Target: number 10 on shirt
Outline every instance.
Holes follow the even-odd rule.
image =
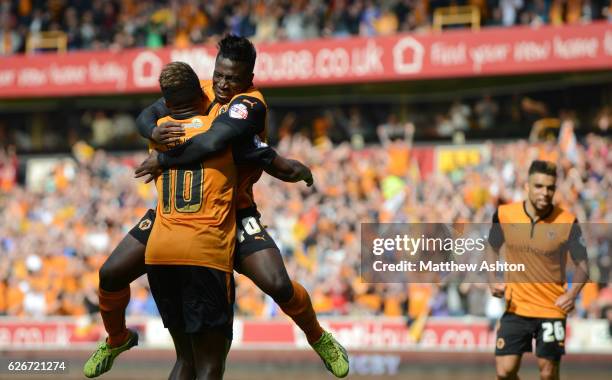
[[[162,172],[162,214],[168,214],[172,212],[172,203],[176,212],[183,213],[193,213],[197,212],[201,209],[203,197],[203,189],[204,171],[201,164],[175,169],[167,169]]]

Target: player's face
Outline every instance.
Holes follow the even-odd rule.
[[[252,82],[253,76],[245,62],[237,62],[219,55],[216,60],[214,73],[213,74],[213,90],[217,101],[222,104],[228,103],[234,96],[247,90],[250,86]]]
[[[527,187],[528,193],[528,198],[536,210],[543,211],[547,209],[551,206],[556,187],[555,183],[556,177],[541,173],[535,173],[529,176]]]

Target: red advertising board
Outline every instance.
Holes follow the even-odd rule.
[[[366,319],[344,319],[322,319],[321,324],[349,349],[356,350],[422,350],[443,351],[450,350],[461,352],[490,351],[495,345],[495,334],[486,318],[430,318],[426,324],[418,342],[413,341],[409,333],[409,328],[403,319],[370,318]],[[107,336],[100,321],[89,320],[80,321],[73,318],[56,318],[48,320],[36,320],[0,318],[0,350],[37,349],[69,349],[89,347]],[[236,319],[234,325],[234,335],[233,348],[253,349],[262,347],[288,349],[307,348],[308,344],[301,330],[288,319],[260,320]],[[566,346],[574,351],[589,350],[596,352],[612,352],[612,346],[602,333],[607,327],[607,320],[584,320],[568,319]],[[128,321],[128,327],[139,331],[142,345],[146,347],[172,348],[171,338],[159,319],[151,318],[136,318]]]
[[[327,39],[257,45],[258,57],[255,72],[257,85],[264,87],[279,86],[314,85],[489,75],[505,75],[550,72],[612,69],[612,25],[605,23],[557,27],[546,26],[536,29],[529,27],[489,28],[476,32],[465,30],[423,34],[401,34],[388,37],[366,38]],[[71,52],[64,54],[45,54],[7,57],[0,60],[0,98],[141,93],[157,91],[157,78],[164,64],[174,60],[189,62],[202,78],[211,78],[216,49],[212,46],[199,46],[187,49],[164,48],[155,50],[131,49],[115,52]]]
[[[101,323],[94,323],[88,320],[81,321],[71,318],[58,318],[57,320],[41,321],[30,320],[0,319],[0,350],[14,348],[46,348],[61,347],[68,348],[75,345],[82,344],[90,344],[101,340],[107,335]],[[145,322],[130,323],[129,327],[142,332],[146,330]]]
[[[495,334],[489,327],[487,321],[479,320],[468,322],[461,320],[433,320],[427,323],[422,334],[419,342],[413,341],[409,334],[409,329],[405,322],[401,320],[369,319],[371,320],[353,320],[323,321],[324,327],[333,333],[337,339],[345,343],[348,348],[367,349],[454,349],[471,351],[490,349],[494,345]],[[306,346],[307,344],[300,330],[288,321],[281,321],[261,323],[249,321],[243,321],[241,328],[241,334],[235,338],[235,345],[246,348],[250,346],[272,345],[293,346]]]
[[[10,322],[8,323],[0,323],[0,347],[43,346],[63,346],[67,347],[75,343],[79,343],[96,341],[102,338],[104,330],[100,326],[86,325],[81,326],[74,322]]]

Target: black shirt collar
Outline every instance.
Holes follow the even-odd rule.
[[[534,224],[540,221],[547,219],[552,213],[554,209],[554,205],[551,204],[548,211],[541,217],[536,220],[533,219],[526,209],[526,201],[523,201],[523,210],[530,220],[532,224]]]

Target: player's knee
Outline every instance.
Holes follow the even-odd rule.
[[[178,363],[185,368],[190,368],[194,370],[195,370],[193,359],[194,358],[190,355],[183,355],[177,354],[177,360],[176,358],[177,363]]]
[[[175,343],[176,359],[177,363],[189,367],[193,367],[195,371],[194,361],[192,352],[190,349],[178,346]]]
[[[222,379],[223,375],[224,369],[223,363],[207,363],[199,368],[198,367],[197,376],[197,380],[218,380]]]
[[[195,373],[195,366],[192,358],[183,356],[177,355],[176,364],[176,366],[180,367],[181,370],[184,371],[191,373]]]
[[[543,380],[557,380],[557,373],[556,369],[554,365],[548,365],[548,364],[540,367],[540,379]]]
[[[109,291],[117,291],[129,286],[129,283],[122,279],[120,274],[121,268],[116,265],[113,260],[107,260],[102,266],[99,271],[99,286],[103,289]]]
[[[506,366],[501,366],[497,365],[496,372],[497,380],[514,380],[516,379],[517,369]]]
[[[293,294],[293,287],[291,283],[290,279],[286,273],[278,273],[274,275],[269,279],[268,294],[270,296],[278,303],[282,303],[286,302],[290,300]]]
[[[112,263],[107,260],[102,266],[99,270],[99,285],[102,289],[109,290],[113,287],[114,279],[114,272]]]

